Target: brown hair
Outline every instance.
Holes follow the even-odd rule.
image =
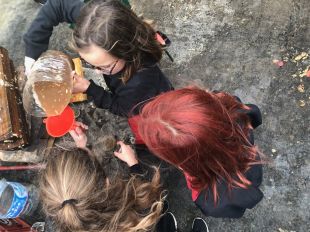
[[[83,150],[79,149],[72,151],[68,151],[48,158],[46,168],[41,174],[40,183],[41,196],[45,213],[53,219],[59,231],[83,231],[102,232],[143,231],[152,230],[160,217],[162,209],[162,204],[159,171],[156,171],[151,182],[146,182],[135,176],[131,177],[128,181],[118,178],[112,181],[106,178],[102,167],[95,157]],[[66,200],[74,199],[69,203],[63,204]]]
[[[72,45],[74,49],[79,50],[88,47],[92,44],[94,44],[106,50],[111,54],[126,61],[125,68],[122,79],[125,84],[132,76],[132,75],[142,68],[143,64],[143,60],[147,56],[151,56],[157,63],[162,57],[162,50],[160,44],[156,41],[155,36],[156,33],[152,27],[141,19],[132,11],[125,6],[118,0],[94,0],[83,6],[74,31]]]

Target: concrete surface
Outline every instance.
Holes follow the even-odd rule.
[[[167,33],[173,42],[169,51],[175,59],[175,63],[171,63],[166,56],[162,63],[163,70],[178,88],[193,83],[211,89],[225,90],[240,97],[245,102],[257,104],[263,112],[263,124],[256,132],[256,142],[262,151],[271,161],[264,169],[264,181],[261,188],[265,195],[264,200],[253,209],[246,212],[243,218],[237,220],[206,218],[210,231],[258,231],[299,232],[310,231],[309,220],[309,176],[310,172],[309,147],[309,114],[310,99],[309,88],[310,78],[301,75],[310,63],[310,58],[296,60],[296,56],[302,52],[310,53],[310,17],[310,0],[172,0],[168,1],[160,0],[132,0],[135,11],[157,22],[159,29]],[[0,29],[0,45],[7,48],[16,66],[22,65],[25,48],[21,38],[40,6],[30,0],[1,0]],[[181,174],[172,169],[169,176],[165,180],[170,192],[170,210],[176,214],[181,231],[189,231],[192,219],[196,216],[202,216],[190,199],[190,193],[185,187],[185,182]],[[66,41],[70,32],[65,24],[56,28],[49,48],[69,51]],[[273,63],[273,59],[284,60],[284,65],[281,69]],[[15,175],[5,173],[8,178],[21,178]],[[28,173],[30,179],[34,178],[33,173]]]

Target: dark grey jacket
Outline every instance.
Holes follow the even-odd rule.
[[[217,187],[219,199],[216,205],[214,203],[214,196],[211,189],[207,189],[201,192],[195,202],[195,203],[201,210],[206,216],[218,217],[223,218],[237,218],[242,217],[246,209],[250,209],[254,207],[257,203],[261,201],[263,197],[263,194],[259,188],[262,181],[262,165],[253,165],[245,174],[246,178],[253,184],[247,189],[239,188],[233,188],[231,192],[228,191],[228,186],[224,180],[218,183]],[[252,125],[254,129],[262,123],[262,119],[260,110],[256,105],[248,104],[251,110],[247,110],[246,113],[249,117]],[[249,138],[250,142],[254,145],[254,141],[253,130],[251,130]]]
[[[36,60],[40,55],[48,49],[49,41],[53,31],[54,27],[63,22],[74,23],[78,17],[81,9],[84,4],[82,0],[48,0],[47,3],[42,6],[33,22],[24,36],[24,39],[26,50],[25,56],[32,58]]]

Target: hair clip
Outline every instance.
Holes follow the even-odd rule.
[[[70,199],[63,201],[61,205],[61,209],[67,204],[76,204],[79,202],[75,199]]]
[[[169,38],[163,33],[159,31],[156,31],[155,38],[164,49],[164,51],[172,62],[174,62],[174,60],[170,54],[167,50],[167,46],[168,48],[171,44],[171,42]]]

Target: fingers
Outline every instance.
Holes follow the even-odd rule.
[[[134,151],[130,146],[125,144],[124,142],[120,141],[117,142],[117,144],[122,147],[121,148],[119,151],[115,151],[114,154],[116,157],[125,162],[131,167],[133,165],[137,164],[138,162],[136,155]]]
[[[118,141],[117,144],[119,147],[118,152],[121,153],[124,151],[124,152],[128,151],[128,147],[130,150],[131,147],[123,142],[124,141]]]
[[[87,143],[87,139],[86,135],[85,135],[80,127],[78,127],[74,130],[70,130],[69,132],[75,142],[76,146],[80,148],[85,148]]]
[[[122,141],[118,141],[117,144],[118,145],[120,146],[120,151],[122,151],[122,150],[127,153],[128,151],[132,150],[132,147],[130,145],[126,144]]]
[[[89,126],[88,128],[88,125],[81,123],[82,128],[88,130]]]
[[[118,141],[117,143],[118,147],[116,151],[114,151],[114,155],[118,157],[119,159],[120,157],[119,156],[123,155],[122,154],[122,150],[123,152],[122,146],[126,145],[121,141]]]
[[[81,136],[85,134],[82,129],[82,128],[78,126],[74,129],[69,131],[70,135],[74,138],[79,138],[77,137]]]
[[[74,75],[73,92],[74,93],[82,93],[86,91],[91,83],[90,81],[76,74]]]
[[[119,152],[115,151],[114,154],[117,158],[121,159],[121,155],[123,155]]]
[[[124,148],[123,150],[124,146],[128,146],[122,141],[118,141],[117,144],[118,145],[120,146],[118,150],[116,151],[114,151],[114,155],[120,159],[122,159],[121,156],[122,158],[123,154],[122,152],[124,151]]]
[[[81,122],[76,121],[75,124],[76,127],[81,127],[83,129],[88,130],[88,126],[85,124]]]
[[[119,141],[116,143],[122,147],[125,146],[128,146],[122,141]]]
[[[79,136],[75,130],[70,130],[69,133],[72,137],[74,139],[78,138]]]
[[[120,153],[122,153],[122,147],[118,144],[116,144],[114,151],[116,151]]]
[[[75,74],[77,73],[73,70],[70,75],[72,79],[75,79]]]
[[[72,71],[71,74],[73,79],[74,85],[78,84],[79,83],[84,79],[80,76],[74,71]]]
[[[84,134],[83,129],[82,131],[81,127],[76,127],[75,131],[79,136]]]

